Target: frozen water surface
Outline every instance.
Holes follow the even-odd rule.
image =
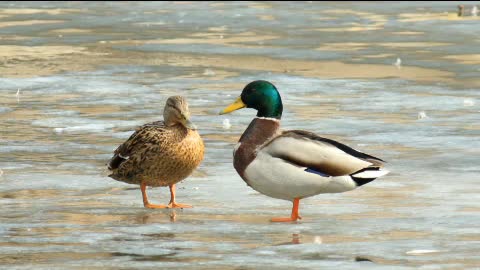
[[[480,128],[479,30],[477,17],[456,18],[456,2],[338,3],[204,2],[2,2],[0,12],[1,65],[0,70],[0,263],[4,269],[300,269],[477,269],[480,264],[480,190],[479,186]],[[232,148],[256,112],[247,109],[235,112],[226,118],[216,114],[237,96],[246,83],[258,79],[271,80],[280,90],[284,103],[283,128],[310,130],[386,160],[391,174],[354,191],[342,194],[326,194],[303,200],[300,209],[303,219],[295,224],[271,224],[269,217],[289,215],[291,203],[266,197],[249,188],[234,171],[232,164]],[[178,185],[178,201],[195,205],[191,210],[148,210],[143,208],[139,188],[109,179],[105,166],[113,151],[139,124],[162,119],[163,105],[169,95],[183,94],[189,100],[193,122],[198,126],[207,147],[205,160],[193,175]],[[148,191],[152,202],[166,203],[170,195],[165,187]],[[402,59],[401,68],[393,65],[397,58]]]

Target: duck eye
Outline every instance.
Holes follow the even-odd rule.
[[[256,92],[256,89],[255,88],[251,88],[251,91],[249,92],[253,92],[251,93]]]

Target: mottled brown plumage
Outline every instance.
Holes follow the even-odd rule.
[[[109,177],[122,182],[141,185],[145,207],[153,208],[176,207],[174,185],[191,174],[204,158],[204,147],[202,139],[189,119],[188,105],[185,99],[179,96],[169,97],[166,103],[164,113],[164,121],[159,121],[147,124],[137,128],[130,138],[117,148],[108,166],[111,173]],[[172,194],[170,204],[166,206],[155,206],[149,204],[144,190],[146,186],[169,186]]]

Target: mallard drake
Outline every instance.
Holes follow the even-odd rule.
[[[273,218],[272,222],[289,222],[301,219],[298,212],[300,199],[323,193],[337,193],[349,191],[372,181],[378,177],[385,175],[389,172],[382,168],[383,160],[379,158],[360,152],[334,140],[321,137],[311,132],[300,130],[280,130],[280,124],[283,108],[281,97],[276,87],[270,82],[260,80],[249,83],[243,90],[240,97],[219,113],[224,114],[246,107],[258,110],[257,114],[243,134],[234,150],[234,167],[243,180],[251,187],[262,194],[275,198],[293,201],[291,216],[286,218]]]
[[[132,184],[140,184],[144,206],[148,208],[189,208],[191,205],[176,203],[175,198],[175,184],[189,176],[204,158],[204,144],[194,124],[189,120],[190,116],[187,100],[180,96],[173,96],[168,98],[163,113],[164,121],[158,121],[146,124],[140,127],[122,144],[116,149],[108,164],[108,168],[111,172],[110,177],[116,180]],[[155,187],[162,186],[169,186],[171,195],[169,205],[157,205],[149,203],[146,191],[147,186]]]

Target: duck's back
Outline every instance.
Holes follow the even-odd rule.
[[[141,126],[132,134],[130,138],[116,149],[112,158],[109,163],[109,168],[112,173],[109,177],[124,182],[134,184],[139,184],[143,182],[150,186],[164,186],[174,184],[182,180],[192,173],[194,169],[198,166],[203,159],[204,153],[204,147],[203,142],[197,131],[187,129],[180,125],[166,126],[163,121],[158,121]]]

